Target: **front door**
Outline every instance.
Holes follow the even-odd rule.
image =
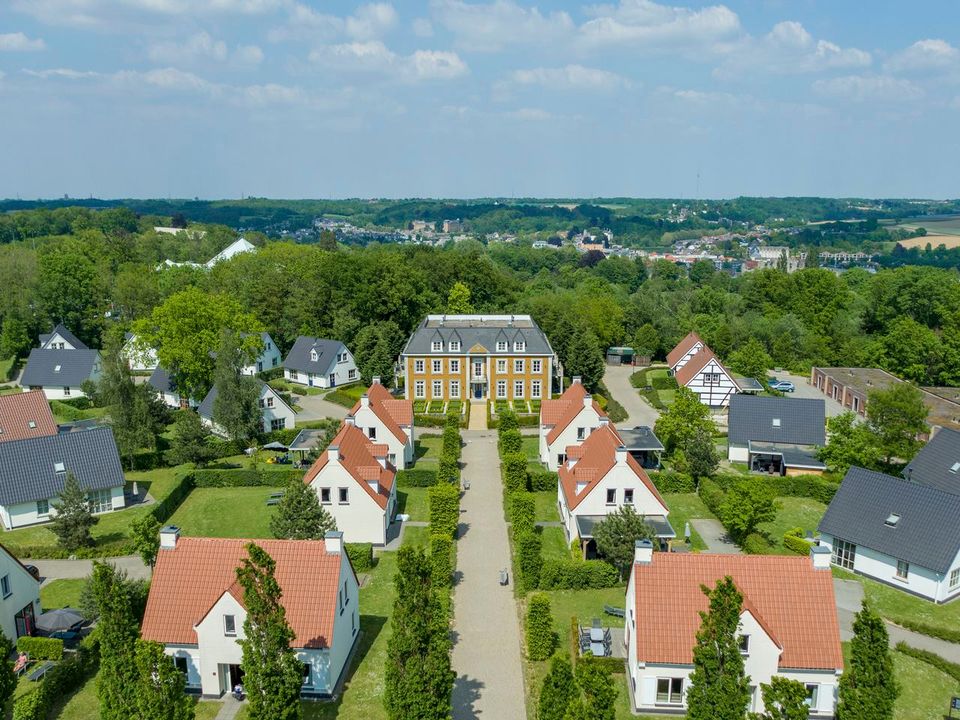
[[[329,387],[334,387],[336,383],[336,378],[335,374],[330,374],[329,377]]]
[[[474,397],[479,400],[482,399],[482,383],[474,383]]]
[[[222,664],[218,664],[219,688],[221,695],[229,693],[232,689],[230,682],[230,665]]]
[[[15,615],[15,621],[17,637],[32,635],[34,631],[34,609],[31,602]]]

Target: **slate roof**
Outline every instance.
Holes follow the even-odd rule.
[[[197,412],[201,417],[213,420],[213,411],[214,402],[219,393],[215,385],[210,390],[197,408]],[[264,381],[257,379],[260,397],[263,397],[263,391],[265,387],[269,387]],[[271,388],[272,393],[281,404],[285,406],[293,412],[278,394]]]
[[[330,461],[330,449],[336,448],[338,453],[338,462],[357,482],[360,486],[382,509],[386,509],[395,479],[396,472],[389,462],[385,462],[386,468],[380,464],[379,459],[388,457],[388,447],[384,444],[373,443],[356,425],[344,423],[328,447],[328,451],[321,454],[308,470],[303,479],[305,484],[311,484],[318,476]],[[377,480],[378,486],[376,490],[370,487],[369,480]]]
[[[283,366],[288,369],[317,374],[325,375],[336,362],[337,355],[342,349],[347,350],[342,341],[325,339],[307,336],[299,336],[283,361]],[[311,360],[311,351],[316,348],[318,356],[316,361]]]
[[[246,543],[254,542],[268,553],[276,563],[275,575],[282,592],[282,602],[287,620],[295,634],[294,647],[319,648],[331,647],[333,643],[341,563],[347,561],[344,555],[327,553],[325,541],[260,539],[256,540],[180,537],[174,549],[161,549],[157,556],[141,631],[144,639],[167,644],[198,644],[195,627],[225,592],[231,592],[242,601],[242,592],[238,592],[235,570],[247,556]]]
[[[157,366],[153,371],[147,383],[159,392],[171,394],[177,394],[177,391],[172,382],[171,376],[164,368]]]
[[[729,442],[744,445],[751,441],[758,442],[824,446],[825,442],[825,401],[821,399],[811,399],[771,397],[760,397],[735,393],[730,400],[728,420],[729,427],[728,436]],[[774,420],[779,420],[779,426],[775,426]]]
[[[933,437],[918,453],[906,467],[903,474],[909,481],[933,487],[946,492],[960,495],[960,432],[947,428],[941,428]]]
[[[124,477],[112,431],[109,427],[98,427],[93,429],[0,443],[0,504],[5,506],[57,497],[62,491],[67,472],[73,473],[82,489],[89,490],[106,489],[124,485]],[[63,463],[64,472],[57,472],[55,463]]]
[[[62,324],[58,324],[50,333],[40,335],[39,340],[41,348],[55,335],[59,334],[62,338],[71,344],[77,350],[85,350],[89,348],[74,335]]]
[[[546,336],[529,315],[428,315],[411,335],[402,355],[430,355],[433,340],[440,340],[444,342],[442,355],[464,355],[476,353],[475,346],[481,346],[487,353],[496,354],[496,342],[507,341],[507,350],[502,352],[504,356],[516,355],[535,356],[553,356],[554,352]],[[460,341],[460,351],[449,351],[449,340]],[[524,352],[514,352],[514,341],[525,342]]]
[[[814,569],[810,557],[668,553],[655,552],[651,563],[633,565],[637,658],[639,662],[692,665],[692,654],[701,620],[699,612],[707,610],[709,602],[700,585],[714,586],[718,580],[730,575],[744,599],[743,609],[751,613],[782,650],[779,659],[780,669],[842,669],[843,662],[831,571]]]
[[[819,525],[819,531],[942,574],[947,572],[960,550],[960,496],[877,472],[851,466]],[[885,522],[893,513],[900,516],[893,528]]]
[[[672,368],[699,342],[706,348],[706,343],[702,340],[696,332],[690,332],[667,354],[667,365]]]
[[[91,378],[95,367],[99,362],[99,352],[95,350],[81,349],[71,351],[57,350],[44,350],[39,348],[31,350],[20,381],[22,387],[60,387],[64,386],[79,387],[83,381]]]
[[[41,390],[32,392],[16,393],[0,396],[0,442],[8,442],[30,438],[54,435],[59,431],[45,395]]]

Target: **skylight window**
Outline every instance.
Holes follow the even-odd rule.
[[[59,364],[55,366],[54,371],[55,373],[59,373],[61,371],[61,367],[63,367]]]
[[[956,474],[960,471],[960,462],[956,462],[951,466],[950,471],[951,473]]]
[[[30,429],[36,429],[37,426],[35,421],[32,420],[28,422],[28,425]]]
[[[54,465],[55,472],[65,472],[65,466],[63,462],[55,462]]]
[[[885,524],[889,527],[896,527],[900,519],[900,515],[895,513],[891,513],[885,520]]]
[[[772,422],[773,427],[777,428],[781,427],[781,419],[779,418],[774,418],[773,417]]]

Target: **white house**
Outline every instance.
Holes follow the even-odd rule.
[[[248,365],[241,368],[241,374],[251,376],[280,366],[282,357],[271,336],[266,332],[261,332],[260,336],[262,344],[262,349],[258,356]]]
[[[830,550],[832,563],[847,570],[870,577],[893,587],[938,603],[948,602],[960,595],[960,496],[940,489],[856,467],[850,467],[819,525],[821,546]]]
[[[273,431],[294,428],[296,423],[296,414],[277,392],[266,383],[258,380],[259,390],[259,405],[261,412],[261,432],[266,433]],[[225,431],[214,420],[214,403],[218,393],[217,387],[212,387],[197,409],[203,423],[209,427],[217,434],[226,435]]]
[[[551,470],[555,471],[566,461],[566,447],[581,443],[587,438],[593,429],[599,427],[602,418],[607,418],[606,414],[586,390],[579,377],[574,377],[571,384],[559,398],[543,400],[541,405],[539,429],[539,459]]]
[[[648,475],[624,446],[614,426],[604,416],[599,427],[580,444],[568,447],[566,461],[558,470],[558,506],[568,542],[578,537],[585,556],[595,553],[593,538],[594,527],[608,515],[617,511],[624,506],[630,506],[654,528],[661,546],[666,547],[676,535],[667,519],[669,510]]]
[[[158,360],[156,350],[139,342],[137,337],[134,333],[127,332],[125,335],[125,342],[122,351],[123,356],[127,359],[128,365],[131,371],[136,372],[152,371],[158,367]]]
[[[25,391],[42,390],[48,400],[61,400],[85,396],[81,386],[87,380],[95,381],[100,377],[102,366],[99,351],[82,348],[72,349],[50,349],[34,348],[30,353],[19,382]]]
[[[360,378],[354,357],[342,342],[305,336],[299,336],[283,362],[285,380],[313,387],[329,388],[358,381]]]
[[[740,393],[740,389],[733,376],[708,347],[703,347],[685,362],[675,374],[675,378],[679,386],[685,387],[696,393],[702,403],[714,408],[723,407],[729,404],[731,396]]]
[[[696,332],[690,332],[667,354],[667,363],[671,373],[675,374],[680,369],[698,352],[707,345],[699,336]]]
[[[39,348],[45,350],[88,350],[88,347],[60,323],[49,333],[39,335]]]
[[[412,465],[415,459],[414,417],[412,400],[395,399],[381,383],[379,377],[374,377],[371,385],[351,411],[356,426],[372,441],[387,445],[388,451],[387,461],[397,469],[404,469]]]
[[[8,639],[15,642],[18,637],[35,633],[35,619],[41,614],[40,583],[26,568],[23,564],[0,544],[0,604],[0,628]]]
[[[386,545],[388,529],[396,509],[395,469],[387,460],[389,450],[387,445],[373,442],[355,425],[352,417],[348,416],[340,430],[327,449],[308,470],[303,480],[317,492],[321,505],[335,518],[338,529],[343,530],[345,542],[368,542],[378,545]]]
[[[712,587],[729,575],[744,598],[740,619],[739,640],[750,685],[748,712],[764,712],[760,684],[768,684],[775,675],[804,683],[811,718],[830,718],[834,715],[843,661],[828,552],[816,547],[810,557],[668,553],[654,552],[650,541],[638,541],[626,595],[625,640],[628,657],[629,690],[633,706],[641,713],[681,713],[686,709],[696,636],[701,623],[700,612],[707,610],[710,602],[700,586]]]
[[[732,462],[746,463],[751,471],[773,472],[782,475],[807,474],[823,474],[825,464],[817,458],[817,450],[825,445],[825,400],[779,397],[762,397],[736,393],[730,398],[728,416],[728,459]]]
[[[344,670],[360,629],[358,582],[339,532],[328,533],[325,540],[249,540],[193,537],[180,537],[177,527],[163,527],[141,631],[143,639],[161,643],[186,678],[186,689],[214,699],[230,692],[237,683],[242,683],[242,651],[238,641],[245,638],[244,624],[247,614],[235,572],[248,555],[246,545],[253,541],[276,561],[275,576],[281,590],[286,619],[295,635],[292,646],[303,667],[302,697],[330,697]]]

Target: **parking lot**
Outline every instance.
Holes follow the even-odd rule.
[[[775,377],[780,380],[787,380],[794,383],[796,390],[792,393],[785,393],[789,397],[820,399],[824,399],[826,406],[826,416],[829,417],[835,416],[843,412],[844,408],[839,403],[823,394],[809,383],[809,376],[796,375],[785,371],[778,372],[772,370],[767,377]]]

